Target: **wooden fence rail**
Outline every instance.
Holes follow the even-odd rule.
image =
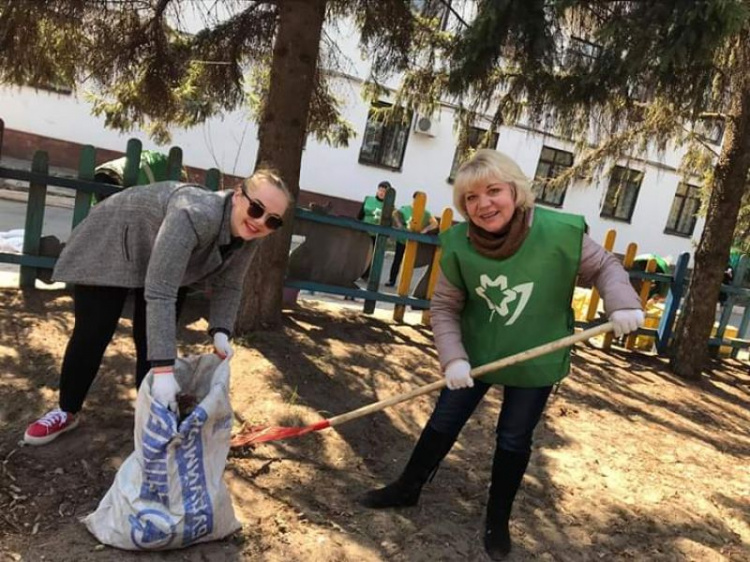
[[[367,289],[344,287],[295,279],[286,279],[285,287],[347,296],[364,299],[364,312],[373,313],[377,301],[395,303],[394,319],[401,322],[406,306],[424,309],[423,322],[429,322],[428,310],[435,281],[440,254],[439,237],[420,233],[418,226],[425,211],[426,199],[424,193],[417,192],[414,202],[414,216],[408,231],[393,229],[390,224],[395,197],[394,189],[388,189],[380,224],[369,224],[351,218],[325,215],[301,208],[295,208],[295,220],[316,222],[366,232],[375,238]],[[48,154],[40,151],[35,154],[29,171],[0,166],[0,179],[24,182],[29,185],[22,254],[0,253],[0,262],[21,265],[19,284],[21,288],[33,287],[38,274],[37,269],[54,268],[55,258],[39,256],[48,186],[75,189],[72,229],[88,215],[93,195],[108,196],[123,188],[94,181],[96,154],[94,147],[86,145],[81,152],[76,178],[50,175]],[[642,299],[646,299],[651,283],[669,283],[669,290],[658,328],[641,328],[637,333],[655,338],[657,353],[668,353],[676,321],[687,285],[689,254],[679,255],[673,274],[654,273],[654,266],[650,264],[645,271],[629,271],[631,279],[644,281]],[[707,343],[710,347],[731,346],[731,356],[736,357],[740,348],[750,347],[750,341],[744,338],[750,323],[750,290],[741,286],[750,262],[745,255],[741,260],[731,285],[722,285],[722,291],[727,297],[714,335]],[[378,291],[388,239],[397,235],[407,241],[397,295]],[[408,296],[418,243],[437,246],[429,274],[426,299]],[[127,143],[124,181],[126,188],[137,181],[142,147],[140,141],[132,139]],[[168,174],[171,179],[179,179],[182,168],[182,150],[174,146],[169,153]],[[593,289],[584,320],[576,323],[581,328],[596,322],[599,294]],[[743,306],[744,310],[736,338],[725,337],[734,306]],[[221,172],[215,168],[206,172],[203,184],[211,190],[218,190],[221,184]],[[635,244],[630,244],[624,266],[630,267],[637,250]],[[441,229],[447,228],[452,222],[452,214],[448,208],[441,219]],[[616,234],[613,230],[608,232],[604,244],[605,248],[612,250]],[[634,336],[626,339],[626,347],[633,348]],[[3,124],[0,119],[0,152],[2,148]],[[604,344],[607,348],[613,339],[607,337]]]

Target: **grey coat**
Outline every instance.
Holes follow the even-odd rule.
[[[125,190],[110,197],[94,207],[88,217],[75,228],[55,267],[52,279],[78,284],[132,288],[143,287],[147,304],[148,360],[168,360],[176,357],[176,328],[175,305],[178,288],[201,281],[209,281],[211,289],[209,329],[222,328],[231,332],[239,306],[244,275],[257,246],[256,241],[246,242],[223,259],[219,248],[231,242],[230,220],[232,208],[232,192],[212,193],[196,185],[167,181]]]

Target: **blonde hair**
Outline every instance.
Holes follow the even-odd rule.
[[[247,192],[249,190],[253,192],[255,188],[254,183],[260,180],[264,180],[281,190],[287,198],[289,206],[293,206],[295,201],[291,193],[286,184],[278,173],[272,169],[268,168],[259,168],[248,178],[245,179],[242,184],[242,188]]]
[[[486,183],[499,181],[510,184],[514,187],[516,208],[527,209],[533,207],[534,197],[531,187],[531,182],[515,161],[503,153],[492,149],[481,149],[476,151],[472,157],[461,165],[455,177],[453,188],[453,201],[456,208],[465,219],[469,220],[465,202],[465,193],[478,183]]]

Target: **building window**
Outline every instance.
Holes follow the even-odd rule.
[[[612,172],[610,181],[600,215],[601,217],[608,218],[630,222],[633,214],[643,176],[642,172],[618,166],[616,166]]]
[[[392,116],[388,122],[380,110],[391,106],[387,104],[378,104],[373,106],[369,112],[359,156],[359,163],[377,166],[399,171],[402,167],[404,154],[409,134],[412,117],[409,112],[402,121],[396,116]]]
[[[64,82],[52,80],[45,82],[36,81],[27,83],[26,85],[37,90],[41,90],[61,95],[72,95],[72,88],[64,84]]]
[[[601,46],[581,38],[577,37],[570,37],[565,56],[565,65],[567,68],[582,67],[590,70],[601,53]]]
[[[544,146],[541,152],[537,168],[535,174],[535,180],[533,184],[533,190],[536,198],[536,202],[556,207],[562,207],[566,191],[566,188],[552,188],[548,185],[548,181],[556,177],[567,168],[573,167],[573,153]]]
[[[469,130],[467,141],[467,148],[471,150],[477,149],[487,131],[486,129],[471,127]],[[453,182],[459,167],[465,160],[465,152],[461,152],[460,147],[457,147],[454,156],[448,179],[449,183]],[[489,148],[495,149],[499,139],[499,135],[497,132],[493,132],[491,136]]]
[[[698,187],[684,183],[680,183],[677,188],[665,229],[665,233],[690,237],[693,234],[696,222],[696,217],[701,205]]]
[[[708,118],[702,118],[695,122],[694,129],[695,133],[704,140],[715,145],[720,145],[722,141],[725,127],[724,119],[720,117],[712,117]]]
[[[451,6],[452,0],[411,0],[411,6],[413,11],[426,18],[433,19],[439,19],[440,25],[440,29],[444,31],[448,28],[449,20],[451,13]]]

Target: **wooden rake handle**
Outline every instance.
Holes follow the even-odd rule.
[[[597,326],[552,342],[494,361],[471,370],[471,376],[475,378],[496,370],[561,349],[613,330],[613,322],[607,322]],[[441,380],[419,387],[411,391],[385,399],[380,401],[334,417],[328,419],[328,426],[330,427],[359,418],[444,387],[446,383],[444,377]]]

